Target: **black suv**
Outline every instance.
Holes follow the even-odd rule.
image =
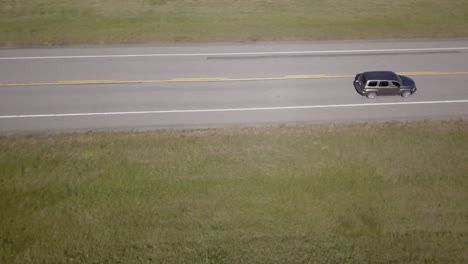
[[[356,75],[354,82],[355,89],[359,94],[364,95],[371,99],[378,95],[393,95],[398,94],[406,98],[415,93],[417,89],[414,81],[410,78],[405,76],[399,75],[391,71],[370,71]]]

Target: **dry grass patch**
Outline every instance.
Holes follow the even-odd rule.
[[[145,0],[131,1],[117,0],[83,1],[61,0],[0,0],[0,46],[11,46],[93,44],[131,44],[154,43],[193,42],[287,40],[360,39],[401,38],[426,37],[468,37],[468,21],[466,17],[468,10],[468,2],[463,0],[411,0],[381,1],[359,0],[355,1],[339,0],[332,1],[306,0],[273,1],[257,0]]]
[[[368,124],[360,125],[329,125],[252,129],[146,132],[142,133],[102,133],[0,137],[0,263],[126,263],[131,262],[154,263],[467,263],[468,177],[468,123],[464,121],[436,122]]]

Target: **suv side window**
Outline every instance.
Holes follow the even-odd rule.
[[[388,87],[389,86],[389,82],[387,81],[381,81],[379,84],[380,87]]]
[[[392,87],[400,87],[400,84],[397,82],[392,81],[391,84]]]
[[[370,81],[367,86],[370,87],[376,87],[377,85],[377,81]]]

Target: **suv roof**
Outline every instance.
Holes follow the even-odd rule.
[[[364,76],[367,81],[372,80],[389,80],[394,81],[401,82],[401,81],[397,74],[391,71],[372,71],[368,72],[364,72],[363,74]]]

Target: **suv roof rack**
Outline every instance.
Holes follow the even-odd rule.
[[[390,80],[399,82],[400,80],[397,74],[391,71],[370,71],[364,73],[364,76],[367,81],[374,80]]]

